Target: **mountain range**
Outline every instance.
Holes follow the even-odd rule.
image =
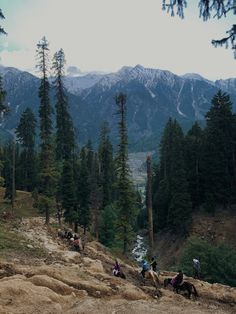
[[[65,83],[69,103],[79,143],[85,143],[89,138],[96,144],[98,140],[100,127],[103,121],[108,121],[110,125],[112,142],[117,143],[117,118],[114,96],[121,91],[127,94],[127,122],[130,146],[132,150],[144,151],[157,148],[161,133],[166,122],[169,117],[176,118],[181,124],[185,130],[191,126],[194,121],[204,122],[204,117],[209,108],[213,95],[220,89],[230,94],[234,112],[236,112],[236,78],[213,81],[208,80],[197,74],[186,74],[182,76],[176,75],[169,71],[148,68],[138,65],[134,67],[122,67],[118,72],[106,74],[97,72],[76,76],[65,76]],[[4,117],[1,122],[1,129],[12,132],[17,125],[22,112],[29,106],[38,116],[39,101],[38,96],[39,78],[27,72],[9,67],[0,67],[0,72],[3,78],[3,86],[7,93],[7,101],[11,110],[9,115]],[[54,97],[52,92],[51,99],[54,104]]]

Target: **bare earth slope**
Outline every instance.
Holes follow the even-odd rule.
[[[0,259],[0,314],[19,313],[23,314],[40,313],[44,314],[63,313],[73,314],[78,313],[96,313],[100,314],[113,313],[141,314],[146,313],[190,313],[194,314],[211,313],[236,313],[236,289],[216,284],[212,285],[208,283],[186,278],[195,285],[199,293],[200,298],[188,300],[184,295],[176,294],[170,289],[164,289],[162,284],[157,290],[149,281],[143,282],[140,277],[139,269],[121,262],[124,271],[127,276],[127,280],[122,279],[111,276],[111,268],[114,262],[113,256],[100,244],[94,241],[87,244],[85,250],[81,254],[70,250],[67,245],[56,237],[55,231],[49,230],[44,226],[42,217],[23,219],[18,232],[33,241],[34,247],[43,247],[47,252],[47,258],[25,258],[21,256],[10,259]],[[162,271],[160,278],[161,282],[167,277],[175,274]]]

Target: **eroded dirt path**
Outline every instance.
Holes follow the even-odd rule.
[[[220,285],[213,285],[198,281],[193,281],[200,294],[199,300],[188,300],[183,295],[178,295],[167,289],[155,289],[149,282],[143,283],[138,275],[139,269],[126,264],[122,262],[122,266],[127,277],[125,280],[111,276],[111,267],[114,262],[114,257],[100,244],[96,242],[91,242],[87,244],[85,249],[81,254],[70,250],[68,245],[56,237],[56,232],[46,228],[43,219],[39,218],[24,219],[18,231],[32,241],[32,246],[42,246],[47,252],[49,257],[36,261],[27,260],[23,262],[15,260],[11,263],[1,260],[0,265],[0,313],[12,314],[55,313],[65,313],[72,314],[79,313],[92,314],[120,313],[118,314],[168,313],[219,314],[236,312],[236,289]],[[163,272],[162,279],[173,274]]]

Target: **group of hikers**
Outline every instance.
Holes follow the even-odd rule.
[[[143,259],[141,263],[141,264],[142,269],[140,273],[145,280],[145,273],[151,270],[159,275],[159,270],[157,262],[156,257],[152,257],[150,263],[147,262],[147,260]],[[182,271],[183,270],[179,270],[177,274],[170,281],[170,283],[175,289],[182,286],[184,282],[184,275]],[[200,262],[198,258],[195,258],[192,260],[193,264],[193,268],[194,272],[193,276],[196,280],[201,278],[201,269]],[[112,270],[114,276],[126,278],[125,277],[118,261],[116,260]]]
[[[81,249],[84,249],[84,246],[81,240],[81,238],[78,233],[73,233],[72,229],[70,229],[64,228],[64,230],[58,229],[58,236],[63,239],[66,239],[72,247],[75,250],[79,252],[83,250]]]
[[[81,238],[78,233],[73,233],[72,229],[63,228],[65,230],[58,229],[58,236],[63,239],[66,239],[73,248],[74,249],[79,252],[84,249],[83,241],[82,243]],[[158,277],[159,275],[159,269],[156,257],[152,257],[149,263],[145,258],[141,262],[141,266],[142,268],[140,273],[145,280],[147,272],[150,277],[150,273],[155,275],[159,283]],[[182,271],[183,270],[179,270],[177,274],[172,278],[165,279],[170,283],[175,290],[180,289],[184,283],[184,275]],[[201,279],[201,267],[200,263],[199,258],[193,258],[192,263],[193,261],[193,271],[194,269],[193,277],[196,279]],[[113,266],[112,270],[112,274],[117,277],[122,277],[120,278],[126,279],[125,275],[118,260],[115,260],[115,264]]]

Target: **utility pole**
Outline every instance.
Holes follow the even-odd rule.
[[[152,198],[152,171],[151,160],[151,156],[147,156],[147,197],[147,208],[148,222],[149,240],[149,252],[151,256],[153,252],[153,217]]]

